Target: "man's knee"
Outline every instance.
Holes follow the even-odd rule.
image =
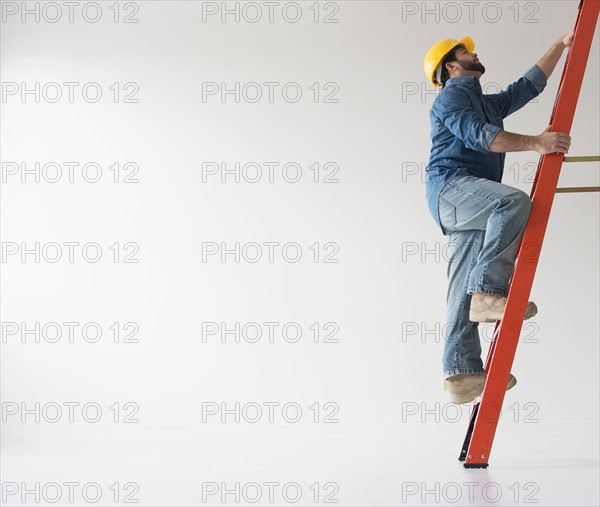
[[[515,209],[519,215],[525,217],[523,218],[528,218],[531,210],[532,203],[531,199],[528,194],[520,190],[515,190],[515,193],[511,197],[513,202],[512,203]]]

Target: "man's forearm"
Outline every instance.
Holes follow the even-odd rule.
[[[499,153],[525,151],[537,151],[537,136],[522,135],[508,132],[501,130],[496,135],[490,146],[490,152]]]
[[[563,38],[559,38],[551,47],[543,57],[537,62],[537,66],[543,71],[548,79],[549,79],[562,55],[563,52],[566,47],[563,41]]]
[[[497,153],[520,151],[535,151],[545,155],[553,153],[568,153],[572,139],[568,133],[556,132],[550,132],[550,126],[542,134],[535,136],[524,135],[507,132],[503,130],[498,131],[489,147],[489,151]]]

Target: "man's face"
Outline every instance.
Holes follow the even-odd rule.
[[[477,57],[477,53],[469,53],[463,46],[459,46],[459,47],[455,54],[456,54],[457,62],[453,62],[460,65],[463,70],[468,71],[479,72],[484,75],[486,69],[480,62]]]

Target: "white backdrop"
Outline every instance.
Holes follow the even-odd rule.
[[[532,293],[540,315],[525,325],[513,370],[520,384],[507,395],[489,470],[465,471],[456,460],[468,421],[468,408],[452,406],[442,389],[441,357],[446,293],[446,242],[427,211],[423,170],[429,155],[429,110],[437,92],[426,82],[422,62],[427,49],[441,38],[471,36],[487,72],[482,78],[483,92],[494,93],[517,79],[575,24],[578,1],[508,2],[402,2],[398,1],[276,2],[2,2],[1,48],[2,250],[2,501],[9,505],[115,505],[137,500],[140,505],[318,505],[520,504],[589,505],[598,504],[598,313],[599,203],[598,194],[560,195],[556,198]],[[572,131],[571,155],[599,154],[599,39],[596,33]],[[542,95],[505,122],[507,131],[540,134],[548,124],[567,51]],[[529,191],[539,157],[534,153],[508,153],[503,182]],[[564,167],[562,186],[598,185],[598,163]]]

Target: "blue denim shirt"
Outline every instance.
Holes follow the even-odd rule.
[[[490,145],[499,131],[503,129],[503,119],[518,110],[542,92],[547,83],[546,74],[535,64],[517,81],[498,94],[483,94],[479,79],[472,76],[450,78],[435,100],[430,111],[432,145],[428,164],[426,168],[427,179],[426,188],[426,196],[430,211],[437,224],[441,227],[439,216],[438,200],[440,192],[446,183],[455,177],[469,175],[501,182],[504,167],[505,153],[494,153],[489,150]]]

